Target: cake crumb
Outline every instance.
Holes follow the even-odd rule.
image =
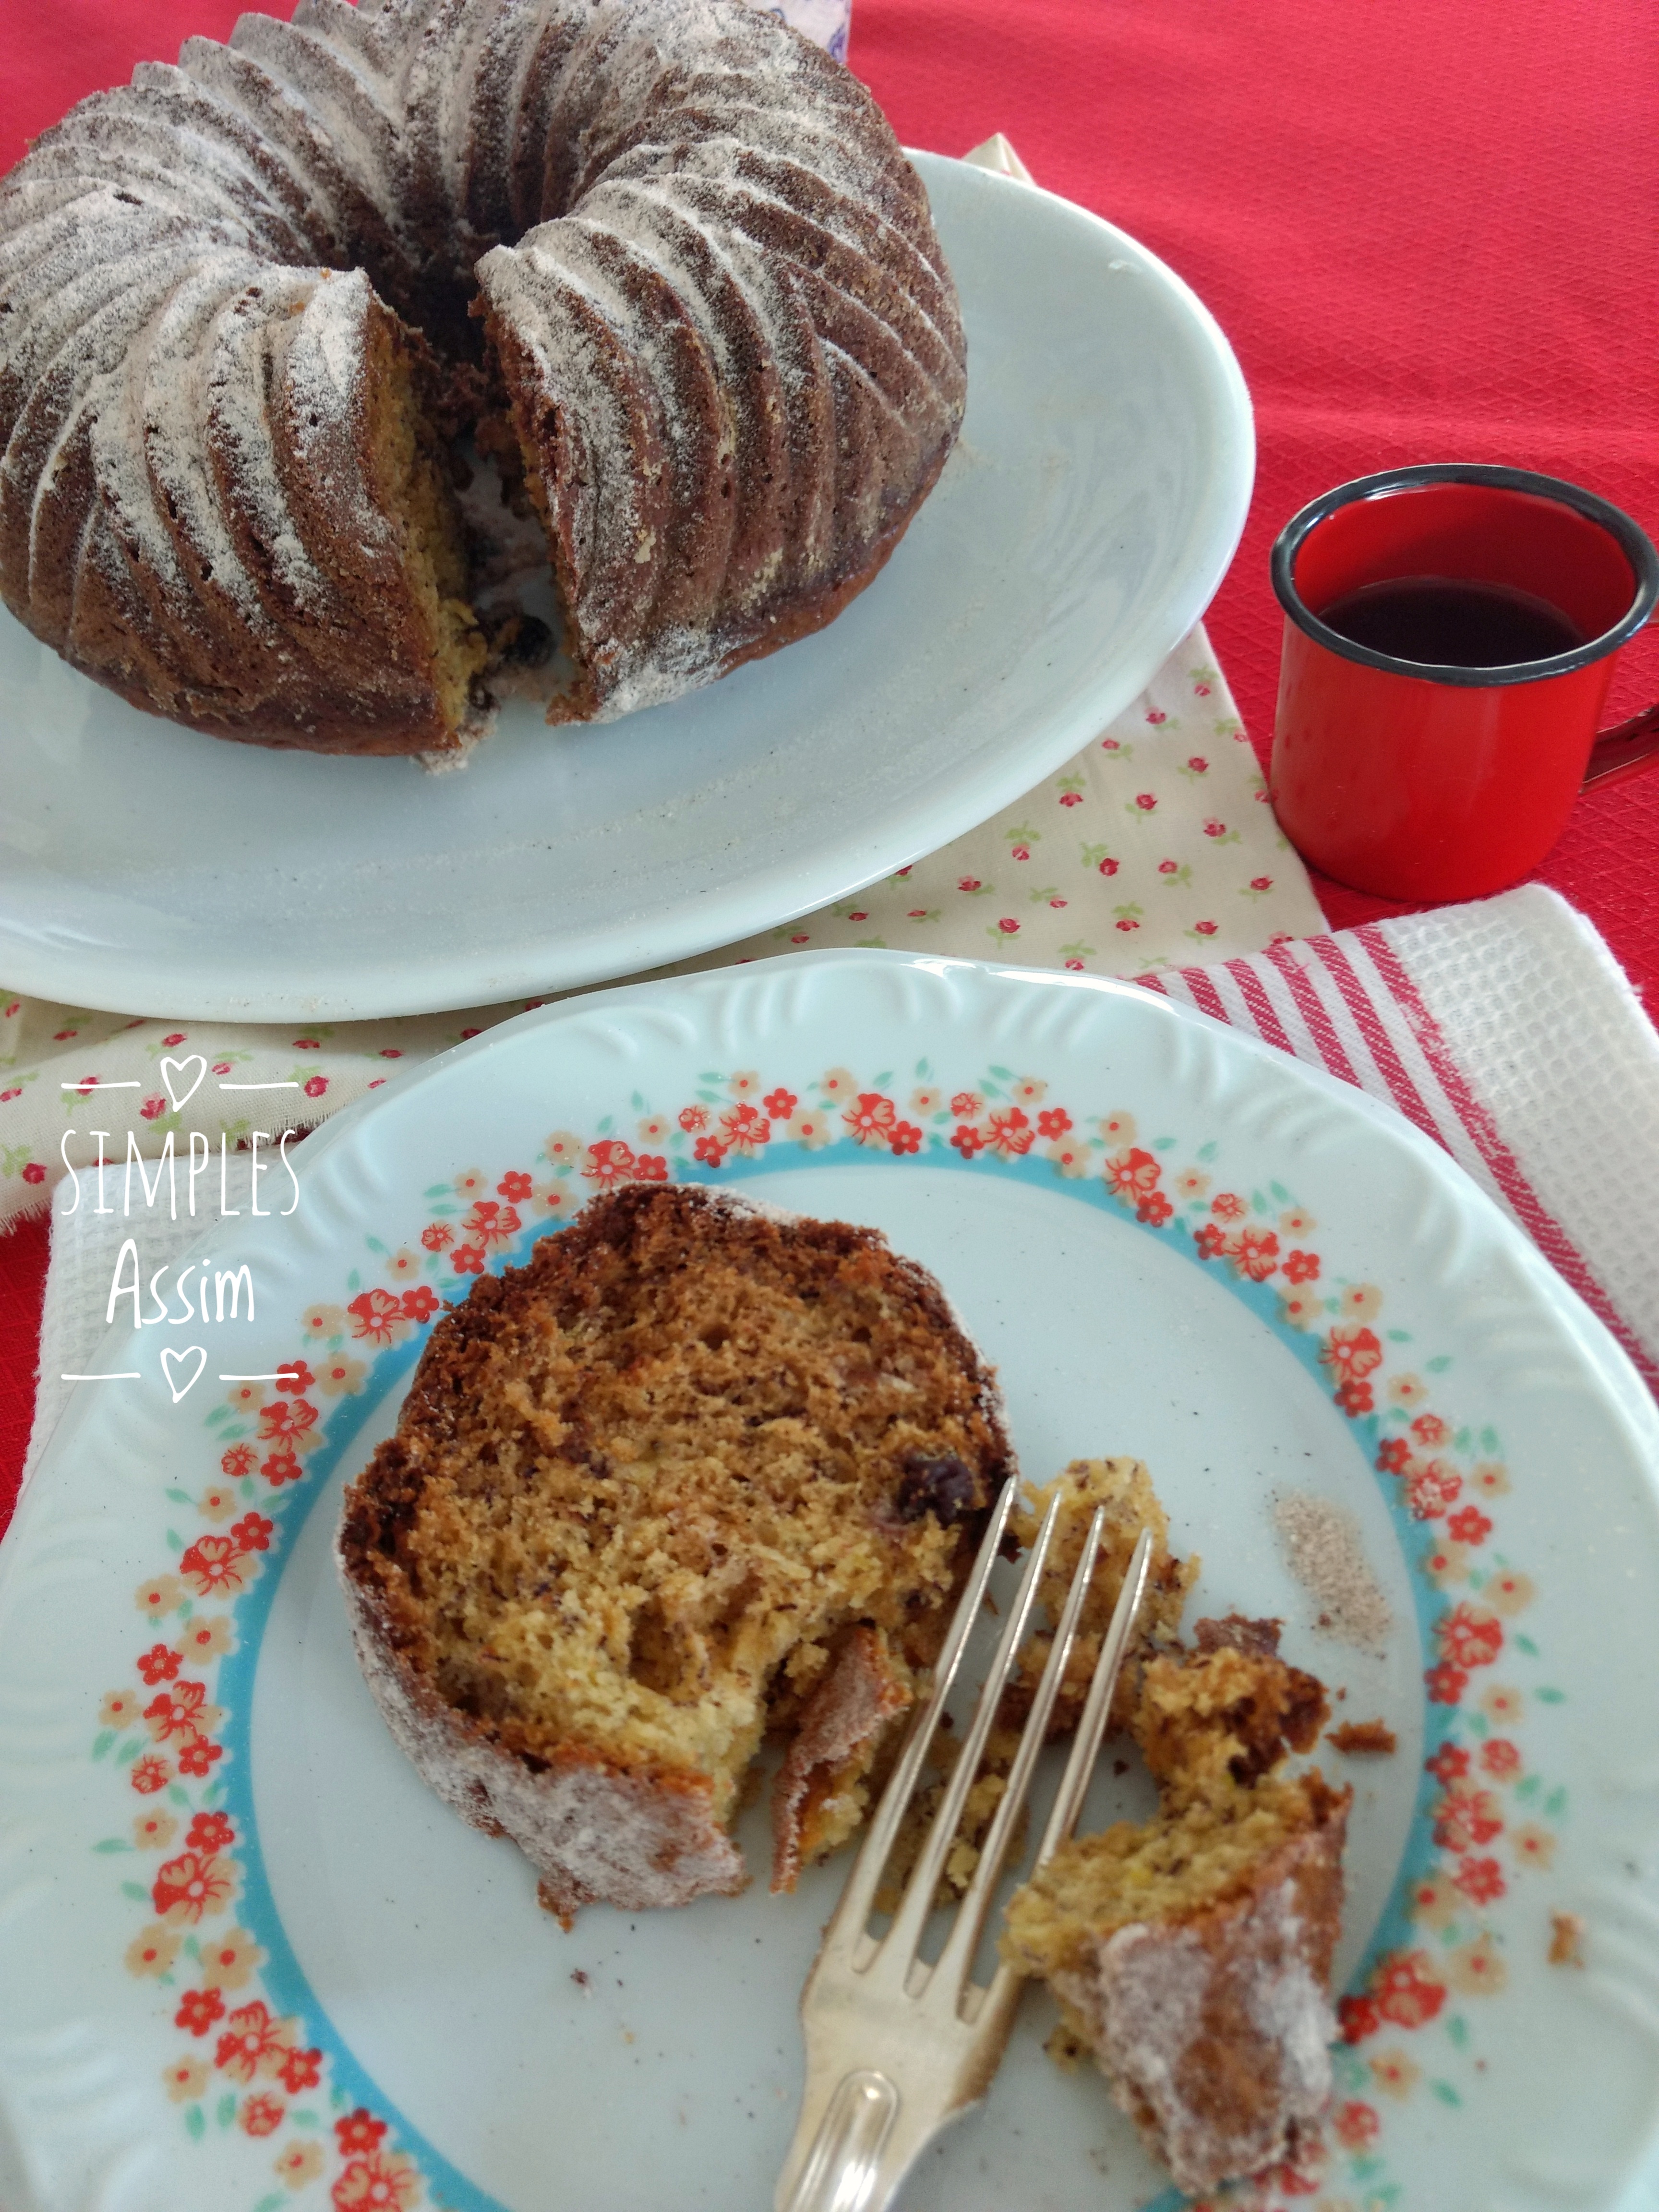
[[[1587,1924],[1579,1914],[1559,1911],[1551,1915],[1552,1936],[1547,1954],[1548,1963],[1553,1966],[1584,1967],[1583,1944]]]
[[[571,1970],[570,1978],[585,1995],[592,1995],[592,1987],[591,1978],[586,1970],[580,1968]]]
[[[1348,1756],[1387,1756],[1394,1754],[1397,1749],[1397,1740],[1394,1732],[1380,1719],[1362,1722],[1346,1722],[1327,1732],[1326,1741],[1336,1751]]]
[[[1274,1493],[1273,1516],[1290,1571],[1320,1607],[1316,1625],[1320,1632],[1364,1651],[1381,1652],[1393,1623],[1388,1602],[1365,1559],[1358,1523],[1346,1509],[1308,1493],[1288,1490]]]
[[[1088,2055],[1088,2045],[1071,2028],[1063,2022],[1056,2026],[1046,2040],[1043,2047],[1048,2056],[1060,2070],[1069,2073],[1079,2070]]]

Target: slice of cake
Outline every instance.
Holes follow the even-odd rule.
[[[398,1427],[347,1494],[337,1553],[360,1662],[392,1731],[430,1785],[478,1827],[512,1837],[540,1872],[544,1902],[568,1920],[582,1904],[668,1905],[744,1886],[744,1863],[729,1832],[749,1766],[769,1730],[789,1743],[775,1797],[775,1887],[790,1887],[801,1864],[841,1841],[863,1816],[870,1765],[938,1647],[988,1510],[1012,1464],[994,1382],[930,1276],[867,1229],[781,1215],[696,1186],[634,1186],[596,1200],[520,1269],[483,1279],[432,1333]]]
[[[1316,1771],[1284,1779],[1275,1774],[1290,1751],[1310,1748],[1329,1711],[1321,1684],[1277,1656],[1278,1625],[1233,1618],[1197,1624],[1195,1652],[1155,1654],[1139,1670],[1133,1729],[1160,1790],[1160,1813],[1146,1824],[1122,1823],[1069,1843],[1010,1900],[1003,1949],[1014,1965],[1049,1982],[1068,2030],[1092,2051],[1116,2099],[1183,2189],[1200,2192],[1294,2154],[1298,2132],[1316,2121],[1331,2094],[1328,2047],[1337,2031],[1328,1994],[1343,1899],[1342,1852],[1352,1790],[1334,1790]]]

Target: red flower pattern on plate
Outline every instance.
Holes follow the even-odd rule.
[[[1447,1790],[1434,1808],[1434,1838],[1438,1845],[1457,1853],[1467,1852],[1487,1843],[1502,1832],[1504,1823],[1498,1801],[1487,1790],[1456,1784]]]
[[[1126,1148],[1108,1159],[1103,1174],[1108,1187],[1116,1197],[1139,1201],[1157,1188],[1161,1176],[1161,1168],[1154,1155],[1139,1148]]]
[[[281,2066],[281,2054],[292,2045],[293,2037],[286,2024],[272,2017],[264,2002],[258,2000],[228,2013],[216,2052],[215,2064],[234,2079],[250,2084],[260,2072],[276,2073]]]
[[[396,1295],[377,1286],[358,1295],[351,1300],[345,1310],[350,1317],[354,1339],[383,1347],[393,1342],[402,1320],[401,1299]]]
[[[381,2154],[350,2162],[330,2193],[337,2212],[405,2212],[415,2202],[420,2189],[419,2176],[411,2160],[399,2154]]]
[[[192,1817],[186,1836],[187,1848],[197,1852],[219,1853],[228,1850],[235,1839],[235,1830],[229,1818],[222,1811],[213,1810],[198,1813]]]
[[[1505,1894],[1507,1887],[1498,1860],[1490,1856],[1477,1858],[1465,1856],[1453,1878],[1456,1888],[1475,1905],[1485,1905],[1496,1902]]]
[[[223,1909],[234,1888],[234,1864],[224,1856],[187,1850],[161,1866],[152,1886],[152,1901],[158,1917],[177,1924],[192,1924]]]
[[[1379,2017],[1404,2027],[1419,2027],[1436,2016],[1444,2004],[1447,1989],[1432,1973],[1432,1960],[1425,1951],[1395,1955],[1382,1964],[1374,1980],[1372,1992]]]
[[[1469,1546],[1479,1546],[1492,1531],[1494,1522],[1477,1507],[1470,1504],[1450,1515],[1447,1522],[1447,1534],[1453,1541]]]
[[[994,1108],[988,1115],[987,1145],[1000,1158],[1008,1159],[1022,1157],[1030,1151],[1035,1140],[1036,1132],[1024,1109],[1017,1106]]]
[[[493,1199],[477,1200],[460,1223],[463,1232],[488,1249],[505,1243],[519,1233],[524,1224],[515,1206]]]
[[[318,1408],[305,1399],[279,1397],[259,1408],[259,1435],[266,1441],[301,1437],[316,1425],[318,1419]]]
[[[1413,1516],[1421,1520],[1432,1520],[1445,1513],[1462,1491],[1462,1479],[1455,1470],[1437,1459],[1425,1463],[1413,1462],[1407,1474],[1407,1498]]]
[[[173,2024],[197,2037],[205,2036],[225,2013],[224,2001],[218,1989],[205,1989],[199,1990],[187,1990],[182,1995]]]
[[[192,1735],[197,1732],[197,1717],[205,1701],[205,1685],[196,1680],[176,1681],[171,1687],[160,1692],[144,1710],[151,1736],[158,1742],[165,1742],[176,1736]]]
[[[892,1100],[875,1092],[860,1093],[844,1112],[842,1119],[858,1144],[884,1146],[898,1117]]]
[[[1468,1669],[1494,1663],[1503,1649],[1504,1630],[1497,1617],[1465,1601],[1437,1621],[1436,1632],[1443,1653],[1453,1664]]]
[[[1426,1771],[1431,1773],[1444,1786],[1468,1773],[1471,1764],[1469,1753],[1460,1746],[1449,1741],[1441,1745],[1432,1757],[1425,1762]]]
[[[1279,1240],[1275,1232],[1247,1225],[1240,1229],[1226,1240],[1225,1249],[1228,1259],[1241,1275],[1253,1281],[1266,1281],[1279,1269]]]
[[[364,2108],[359,2107],[348,2116],[334,2123],[334,2130],[342,2153],[349,2156],[374,2152],[388,2132],[387,2124],[372,2115]]]

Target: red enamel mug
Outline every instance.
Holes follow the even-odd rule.
[[[1618,508],[1584,489],[1551,477],[1504,467],[1446,463],[1389,471],[1351,482],[1309,504],[1283,530],[1272,553],[1273,583],[1286,618],[1270,775],[1271,795],[1280,825],[1307,861],[1351,888],[1403,900],[1437,902],[1485,896],[1526,878],[1555,843],[1580,790],[1659,763],[1659,706],[1598,737],[1597,726],[1617,649],[1647,621],[1659,596],[1659,557],[1644,532]]]

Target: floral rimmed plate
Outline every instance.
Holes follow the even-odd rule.
[[[1628,1366],[1581,1306],[1438,1152],[1351,1092],[1127,986],[874,954],[842,952],[617,992],[526,1016],[343,1116],[303,1147],[297,1212],[213,1232],[213,1273],[250,1267],[258,1318],[200,1332],[206,1370],[173,1402],[153,1328],[103,1346],[94,1365],[142,1379],[82,1389],[0,1552],[0,2200],[10,2212],[276,2212],[277,2206],[624,2212],[769,2205],[799,2086],[795,1997],[843,1869],[657,1917],[589,1911],[568,1936],[535,1907],[530,1869],[429,1796],[388,1740],[353,1664],[328,1555],[339,1486],[389,1426],[433,1313],[617,1180],[703,1177],[809,1211],[876,1223],[938,1273],[1001,1371],[1025,1468],[1041,1479],[1073,1455],[1133,1451],[1150,1463],[1181,1547],[1204,1556],[1198,1610],[1281,1615],[1287,1651],[1343,1692],[1342,1717],[1384,1720],[1399,1741],[1390,1759],[1322,1762],[1355,1784],[1336,2100],[1312,2168],[1270,2176],[1244,2203],[1334,2209],[1610,2204],[1654,2121],[1659,2049],[1659,1692],[1644,1655],[1659,1584],[1658,1422]],[[1119,2212],[1170,2197],[1095,2078],[1058,2074],[1038,2047],[1053,2016],[1031,1996],[988,2103],[942,2141],[905,2197],[914,2212]],[[1271,1509],[1289,1491],[1346,1505],[1395,1622],[1376,1652],[1333,1642],[1279,1554]],[[1103,1771],[1090,1820],[1145,1806],[1145,1780]]]

